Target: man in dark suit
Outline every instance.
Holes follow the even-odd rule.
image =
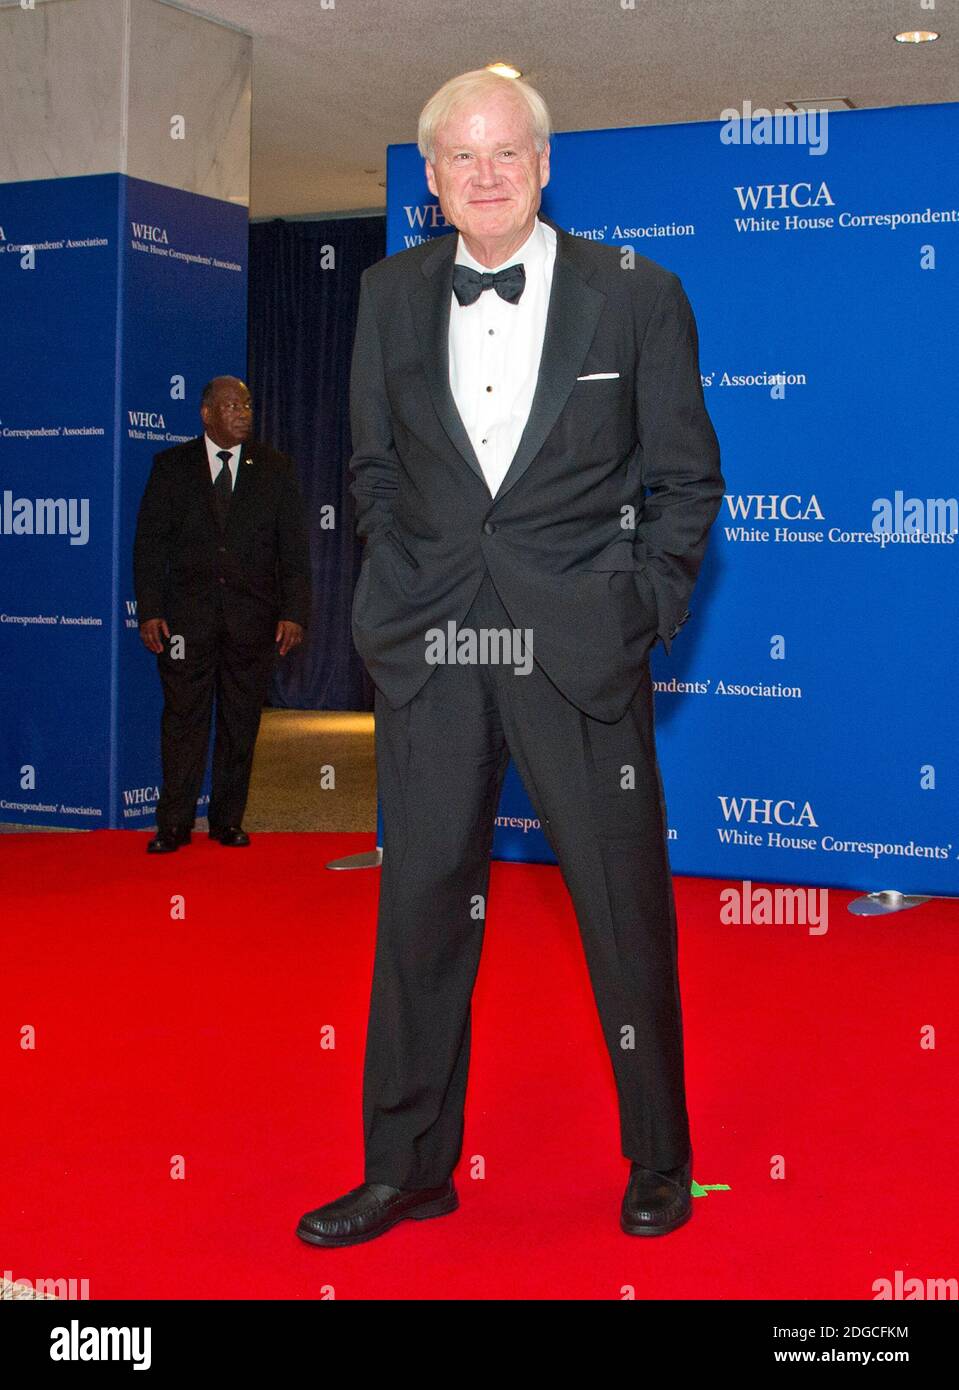
[[[383,869],[364,1076],[365,1182],[300,1219],[300,1238],[325,1247],[371,1239],[404,1219],[442,1215],[458,1205],[451,1175],[460,1155],[470,1043],[470,1001],[481,949],[494,818],[508,756],[513,757],[571,893],[618,1093],[622,1150],[632,1162],[619,1220],[628,1234],[665,1234],[691,1213],[691,1145],[686,1104],[674,902],[666,844],[666,811],[655,745],[649,651],[658,639],[668,650],[682,623],[724,489],[717,441],[703,401],[694,317],[678,277],[648,259],[571,236],[537,210],[549,173],[549,116],[537,92],[482,71],[451,80],[425,106],[418,131],[429,186],[459,236],[441,237],[383,260],[363,274],[352,372],[353,492],[365,553],[354,597],[353,637],[375,684],[377,767],[384,823]]]
[[[161,736],[163,784],[157,809],[157,834],[147,845],[149,853],[169,853],[190,842],[205,765],[215,694],[216,715],[209,835],[227,847],[245,847],[250,841],[242,826],[256,738],[277,650],[282,657],[302,642],[310,610],[310,566],[301,495],[292,461],[264,443],[250,443],[252,412],[249,389],[237,378],[222,375],[205,386],[199,408],[205,431],[200,437],[157,454],[139,509],[134,551],[134,578],[141,639],[157,656],[164,697]]]

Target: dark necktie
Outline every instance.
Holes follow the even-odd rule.
[[[214,483],[214,492],[217,511],[221,528],[225,526],[232,498],[232,478],[229,463],[231,455],[230,451],[225,449],[217,452],[217,456],[222,462],[222,467]]]
[[[516,263],[497,272],[479,272],[463,264],[455,264],[453,270],[453,288],[460,305],[466,306],[475,302],[483,291],[493,288],[501,298],[510,303],[517,304],[522,295],[525,284],[525,269],[523,263]]]

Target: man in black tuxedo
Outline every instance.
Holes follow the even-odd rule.
[[[717,440],[704,404],[694,317],[678,277],[652,261],[570,235],[537,210],[549,173],[549,117],[542,100],[528,85],[479,71],[452,80],[426,104],[418,128],[429,187],[459,235],[440,237],[382,260],[363,274],[351,385],[353,495],[365,551],[353,605],[353,637],[375,684],[377,767],[384,823],[383,868],[364,1077],[365,1182],[301,1218],[297,1234],[315,1245],[347,1245],[377,1236],[401,1220],[445,1214],[458,1205],[452,1174],[460,1155],[470,1043],[470,1001],[481,950],[494,819],[507,760],[515,761],[572,897],[618,1093],[622,1151],[632,1162],[619,1220],[628,1234],[665,1234],[691,1213],[691,1145],[686,1104],[674,902],[666,844],[666,810],[655,746],[649,651],[658,639],[667,650],[689,614],[687,605],[724,490]]]
[[[157,656],[164,697],[161,737],[163,783],[157,810],[157,834],[147,845],[149,853],[169,853],[190,842],[206,760],[214,695],[216,711],[212,790],[209,811],[209,835],[227,847],[245,847],[250,841],[242,826],[256,738],[277,650],[282,657],[302,642],[310,611],[310,566],[301,495],[291,460],[264,443],[250,443],[252,411],[249,389],[237,378],[222,375],[204,387],[200,410],[205,432],[198,438],[158,453],[140,505],[134,549],[134,579],[141,639]]]

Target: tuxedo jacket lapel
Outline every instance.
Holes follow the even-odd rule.
[[[568,400],[592,342],[607,296],[589,284],[591,269],[579,255],[581,241],[544,217],[557,234],[556,255],[539,373],[528,420],[511,464],[495,496],[497,501],[518,481],[538,453]]]
[[[449,382],[449,328],[453,270],[458,234],[454,232],[437,238],[431,253],[424,258],[422,265],[423,280],[410,295],[410,305],[419,342],[422,346],[422,360],[435,410],[451,442],[474,473],[485,483],[484,475],[456,405]]]
[[[254,475],[256,467],[252,449],[250,443],[244,442],[241,447],[230,512],[231,516],[238,502],[244,500],[251,490],[255,481]]]
[[[194,465],[196,473],[197,485],[203,498],[212,525],[219,530],[219,518],[215,500],[214,487],[206,446],[205,435],[200,435],[192,444]]]
[[[538,453],[565,404],[593,338],[606,296],[588,283],[592,269],[578,253],[578,240],[540,212],[539,217],[556,231],[557,245],[540,368],[527,424],[509,468],[495,496],[497,501],[518,481]],[[438,237],[432,252],[422,263],[423,282],[410,295],[411,310],[423,353],[423,364],[436,413],[452,443],[472,471],[485,483],[484,475],[455,402],[449,382],[449,328],[453,270],[458,236],[456,232]]]

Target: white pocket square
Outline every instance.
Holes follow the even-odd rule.
[[[616,372],[600,372],[577,377],[577,381],[607,380],[605,379],[619,379],[620,373]]]

